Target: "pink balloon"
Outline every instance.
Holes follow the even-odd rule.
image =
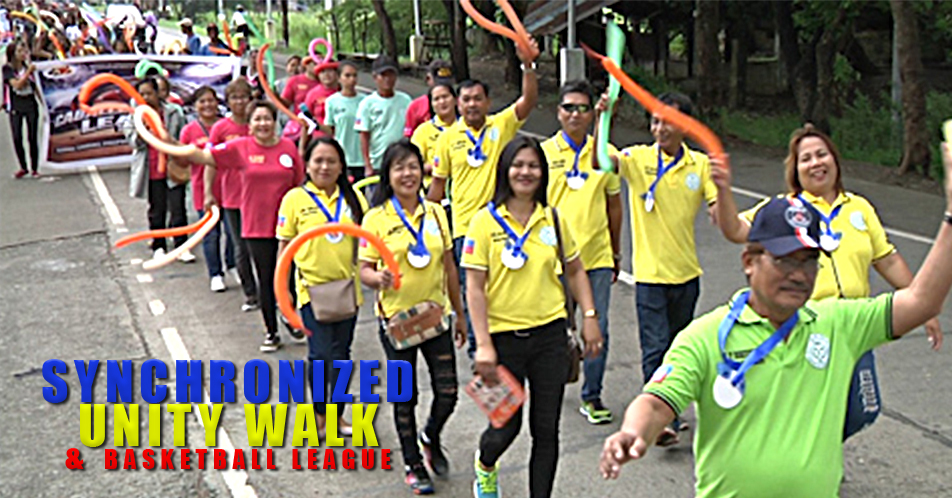
[[[309,45],[309,55],[314,62],[318,65],[332,60],[334,52],[331,43],[327,40],[323,38],[314,38]],[[317,45],[322,45],[325,49],[324,57],[319,57],[315,50]]]

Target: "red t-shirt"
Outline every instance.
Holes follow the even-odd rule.
[[[150,146],[149,145],[147,157],[149,172],[149,180],[163,180],[166,178],[166,174],[159,171],[158,167],[159,159],[159,154],[158,150]]]
[[[418,126],[431,118],[428,95],[425,94],[414,99],[408,107],[406,113],[404,133],[405,137],[411,137],[413,133]]]
[[[310,90],[305,97],[304,103],[308,108],[318,123],[324,124],[325,120],[325,101],[332,95],[338,92],[338,89],[325,87],[324,85],[320,84]],[[316,130],[313,135],[316,137],[323,134]]]
[[[218,144],[211,150],[216,163],[223,170],[232,169],[242,176],[242,191],[240,207],[242,222],[242,238],[275,238],[279,206],[284,196],[290,189],[303,183],[305,176],[304,165],[293,142],[283,138],[274,146],[264,147],[257,143],[253,137],[246,136],[222,144]]]
[[[222,208],[229,209],[236,209],[240,208],[242,183],[241,176],[237,171],[224,168],[220,168],[221,164],[219,163],[219,169],[216,180],[221,180],[221,195],[218,199]],[[240,137],[248,136],[249,128],[248,123],[240,125],[235,123],[229,116],[218,121],[210,130],[209,141],[212,145],[218,145]]]
[[[296,115],[299,110],[300,104],[304,103],[308,92],[315,87],[320,85],[319,80],[310,78],[305,74],[299,74],[289,78],[281,95],[282,99],[287,100],[291,100],[293,104],[292,108]]]
[[[210,141],[209,137],[198,120],[195,120],[186,125],[182,130],[179,141],[184,144],[193,144],[202,150]],[[190,174],[192,186],[193,204],[196,211],[202,210],[204,206],[204,165],[199,163],[192,163],[190,170]],[[222,185],[223,175],[218,173],[213,189],[214,196],[221,202],[222,196]]]

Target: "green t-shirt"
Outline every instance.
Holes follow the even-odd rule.
[[[745,376],[746,390],[741,403],[730,409],[721,408],[713,399],[713,384],[722,358],[718,343],[718,328],[731,306],[722,306],[695,320],[676,337],[661,366],[645,387],[645,392],[656,395],[680,413],[692,402],[696,402],[698,423],[694,446],[696,461],[696,492],[698,497],[745,497],[824,498],[837,496],[842,474],[842,438],[849,387],[856,362],[867,351],[892,339],[891,315],[892,293],[864,299],[830,299],[809,302],[799,310],[799,322],[786,340],[779,345],[760,363],[752,367]],[[739,362],[776,331],[769,321],[747,306],[732,329],[725,348],[728,355]]]
[[[364,160],[361,153],[359,133],[354,128],[359,104],[366,96],[359,94],[352,97],[346,97],[339,92],[329,96],[325,102],[325,124],[334,128],[335,138],[344,149],[347,166],[364,168]]]
[[[412,100],[405,92],[396,91],[393,97],[387,98],[381,97],[376,91],[368,96],[359,104],[354,128],[359,132],[366,131],[370,133],[370,158],[374,170],[379,171],[383,154],[388,146],[404,137],[404,128],[406,111]]]

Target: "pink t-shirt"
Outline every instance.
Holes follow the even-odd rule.
[[[150,146],[149,145],[147,156],[149,175],[149,180],[162,180],[166,178],[166,174],[162,172],[159,172],[158,166],[159,160],[159,154],[158,150]]]
[[[221,195],[218,199],[222,208],[229,209],[236,209],[240,208],[242,183],[241,176],[237,171],[224,168],[220,168],[221,164],[219,163],[219,169],[216,180],[221,180]],[[250,128],[247,123],[238,125],[230,117],[226,117],[215,124],[210,131],[209,140],[211,144],[216,145],[224,143],[237,138],[247,136]]]
[[[411,137],[413,133],[418,126],[431,118],[428,95],[425,94],[416,98],[412,101],[407,109],[406,113],[404,133],[405,137]]]
[[[325,103],[327,98],[338,92],[338,89],[325,87],[324,85],[320,84],[310,90],[305,97],[304,103],[308,108],[319,124],[324,124],[325,120]],[[316,130],[313,136],[320,136],[322,133]]]
[[[209,137],[198,120],[195,120],[186,125],[182,130],[179,141],[184,144],[192,144],[201,149],[205,147],[210,141]],[[196,211],[202,210],[204,206],[204,165],[199,163],[192,163],[190,169],[190,174],[192,186],[193,204]],[[221,202],[222,196],[222,181],[224,175],[218,173],[213,189],[214,196]]]
[[[304,103],[308,92],[315,87],[320,85],[319,80],[310,78],[305,74],[299,74],[289,78],[281,95],[282,99],[292,101],[293,105],[292,107],[296,115],[299,108],[300,104]]]
[[[218,144],[211,150],[216,163],[223,170],[232,169],[241,175],[243,188],[239,208],[242,214],[242,238],[275,238],[278,214],[281,201],[286,193],[294,187],[302,184],[305,177],[304,165],[293,142],[283,138],[274,146],[264,147],[257,143],[253,137],[246,136],[222,144]]]

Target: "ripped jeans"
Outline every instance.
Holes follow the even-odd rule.
[[[458,392],[455,355],[452,331],[445,333],[417,346],[398,351],[394,349],[386,335],[386,331],[380,327],[380,338],[388,360],[399,360],[408,361],[413,369],[413,396],[410,401],[393,404],[394,420],[401,447],[405,465],[409,466],[423,461],[417,443],[417,430],[415,410],[418,399],[416,360],[419,350],[427,364],[434,396],[427,421],[423,432],[434,447],[440,445],[440,433],[456,406]],[[398,383],[399,379],[387,379],[388,383]]]

